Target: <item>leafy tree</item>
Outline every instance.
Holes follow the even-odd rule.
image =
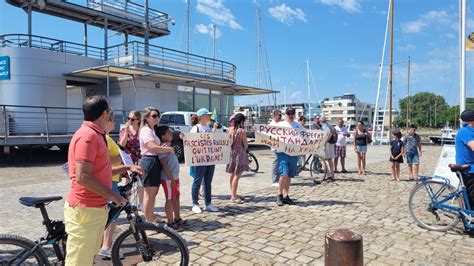
[[[474,98],[466,98],[466,110],[474,110]]]
[[[395,126],[403,128],[406,127],[407,111],[407,102],[409,99],[410,105],[410,124],[415,124],[420,127],[434,127],[439,128],[444,126],[447,118],[444,114],[449,108],[443,96],[428,92],[421,92],[412,96],[399,100],[400,110],[400,115],[395,122]]]

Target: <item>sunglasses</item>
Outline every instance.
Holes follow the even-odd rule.
[[[138,119],[130,118],[131,117],[127,118],[129,121],[133,122],[137,120]]]
[[[154,114],[150,116],[155,119],[160,117],[158,116],[160,115]]]

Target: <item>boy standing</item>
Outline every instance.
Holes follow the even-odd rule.
[[[407,163],[409,168],[410,176],[410,180],[414,180],[419,181],[419,176],[418,178],[420,160],[418,158],[422,156],[421,141],[420,135],[416,134],[417,129],[416,125],[412,124],[408,132],[403,141],[405,145]]]
[[[180,216],[180,200],[179,177],[179,161],[175,154],[171,153],[160,153],[159,156],[162,167],[161,178],[161,183],[163,187],[166,199],[165,208],[168,226],[175,228],[181,225],[185,225],[185,221]],[[173,138],[172,132],[168,126],[160,126],[156,128],[156,134],[160,139],[163,145],[164,146],[171,147],[171,143]]]

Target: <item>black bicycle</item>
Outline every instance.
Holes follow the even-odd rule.
[[[247,150],[247,154],[249,162],[249,168],[251,172],[257,173],[259,169],[259,165],[258,161],[256,157],[251,151]]]
[[[309,170],[311,178],[315,184],[319,184],[328,179],[328,167],[325,161],[317,155],[313,154],[312,154],[308,156],[304,162],[300,156],[300,161],[299,161],[297,170],[297,174],[300,174],[306,167],[309,163],[310,167]]]
[[[129,224],[128,229],[118,234],[113,243],[112,250],[112,265],[134,265],[144,262],[151,262],[161,264],[172,264],[189,265],[189,252],[185,240],[173,229],[164,224],[154,224],[146,222],[140,216],[136,207],[129,202],[122,207],[110,206],[106,228],[124,211]],[[59,201],[63,198],[61,196],[37,198],[29,197],[20,197],[19,202],[25,206],[39,208],[43,217],[43,223],[47,229],[45,235],[34,242],[26,238],[17,235],[5,234],[0,235],[0,265],[53,265],[65,262],[67,237],[63,221],[57,220],[50,220],[45,206],[54,201]],[[127,197],[132,189],[133,183],[137,181],[137,177],[132,175],[132,182],[119,188],[122,196]],[[42,246],[52,245],[57,261],[51,264]]]

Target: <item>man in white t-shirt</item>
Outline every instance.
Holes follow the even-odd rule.
[[[291,156],[283,152],[277,152],[277,158],[279,178],[279,192],[276,202],[278,206],[283,206],[283,204],[294,205],[294,201],[290,199],[289,195],[289,187],[291,182],[291,178],[296,176],[298,160],[299,160],[299,156]],[[278,123],[277,125],[283,127],[299,129],[302,129],[301,123],[294,121],[296,113],[295,108],[290,107],[285,111],[286,115],[285,120]]]
[[[338,160],[340,159],[342,169],[341,173],[347,173],[347,170],[345,168],[346,146],[347,145],[346,141],[346,137],[350,137],[350,133],[348,131],[347,127],[344,126],[344,122],[342,118],[339,118],[337,124],[335,128],[336,131],[338,136],[337,141],[335,144],[335,154],[334,163],[335,173],[336,173],[340,172],[337,170],[338,164]]]

